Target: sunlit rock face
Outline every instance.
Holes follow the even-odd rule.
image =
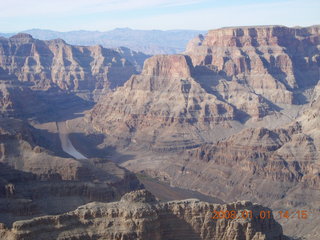
[[[57,86],[64,90],[91,90],[106,88],[114,88],[123,84],[132,74],[136,72],[135,67],[121,55],[118,51],[105,48],[98,46],[73,46],[60,39],[45,41],[35,39],[29,34],[20,33],[8,39],[4,38],[0,38],[0,75],[3,80],[9,77],[28,83],[37,89],[47,89],[53,86]]]
[[[293,103],[294,99],[294,90],[314,86],[320,77],[318,71],[320,62],[319,47],[320,41],[319,26],[314,26],[306,28],[291,28],[280,26],[258,26],[256,27],[237,27],[217,29],[209,31],[206,36],[200,36],[189,43],[185,52],[191,56],[194,65],[205,66],[230,80],[245,81],[246,84],[253,88],[256,93],[260,94],[275,103]]]
[[[119,88],[114,92],[102,98],[89,114],[87,119],[91,122],[95,129],[102,132],[125,139],[136,137],[149,144],[153,139],[164,138],[169,135],[181,134],[182,131],[189,135],[190,141],[181,144],[191,145],[195,144],[199,140],[195,132],[197,128],[205,129],[209,129],[225,121],[229,121],[235,119],[235,112],[234,107],[229,104],[219,100],[215,95],[207,93],[201,86],[193,76],[194,69],[190,57],[183,55],[157,55],[146,60],[141,74],[132,76],[124,86]],[[178,138],[170,140],[171,144],[175,144],[184,139]],[[186,126],[191,126],[190,129],[186,131]]]

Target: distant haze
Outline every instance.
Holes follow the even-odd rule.
[[[143,52],[147,54],[170,54],[183,52],[188,41],[200,34],[206,33],[205,31],[185,30],[173,30],[169,31],[153,30],[135,30],[127,28],[118,28],[111,31],[102,32],[96,31],[83,31],[61,32],[47,30],[35,29],[23,31],[21,32],[29,33],[35,38],[43,40],[47,40],[60,38],[66,41],[67,43],[75,45],[101,45],[108,48],[127,47],[133,50]],[[0,34],[0,36],[9,37],[17,33]]]

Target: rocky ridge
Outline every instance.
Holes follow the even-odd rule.
[[[225,205],[211,204],[194,199],[160,203],[148,192],[144,190],[125,194],[119,202],[107,203],[91,203],[80,207],[74,211],[55,216],[45,216],[25,221],[18,221],[13,224],[12,229],[1,228],[0,232],[0,236],[8,240],[29,239],[111,239],[130,239],[134,240],[138,239],[142,240],[153,239],[215,239],[219,240],[240,239],[254,240],[277,239],[287,239],[283,236],[281,227],[273,218],[269,219],[216,219],[212,219],[213,211],[229,210],[230,211],[234,210],[240,212],[250,209],[255,217],[261,211],[267,211],[268,209],[258,205],[247,202],[238,202]]]
[[[135,66],[125,59],[120,53],[115,50],[107,49],[100,46],[73,46],[68,44],[62,39],[43,41],[35,39],[29,34],[20,33],[7,39],[2,37],[0,40],[0,57],[1,79],[14,78],[22,82],[27,82],[37,89],[47,89],[53,86],[57,86],[64,90],[88,90],[92,91],[96,89],[113,88],[123,84],[135,71]]]

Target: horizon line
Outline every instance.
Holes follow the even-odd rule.
[[[160,31],[164,32],[173,31],[207,31],[221,29],[229,28],[233,28],[262,27],[278,26],[290,28],[304,28],[320,26],[320,23],[316,24],[308,25],[299,25],[291,26],[280,24],[272,24],[252,25],[243,25],[227,26],[215,28],[205,29],[138,29],[127,27],[119,27],[108,30],[90,30],[82,29],[74,30],[62,31],[44,28],[32,28],[19,31],[14,31],[8,32],[4,31],[0,31],[0,33],[9,34],[22,33],[28,31],[40,30],[43,31],[49,31],[61,33],[80,32],[82,31],[87,32],[97,32],[102,33],[109,32],[117,30],[122,30],[143,31]]]

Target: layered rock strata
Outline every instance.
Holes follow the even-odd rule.
[[[318,200],[320,196],[320,168],[319,161],[320,157],[319,100],[318,93],[316,88],[313,95],[313,100],[308,109],[292,123],[287,126],[270,129],[261,127],[246,129],[214,144],[205,144],[197,148],[188,151],[187,155],[169,156],[158,165],[158,158],[153,158],[155,165],[143,163],[148,167],[142,170],[149,175],[169,182],[173,185],[195,190],[226,200],[249,199],[268,206],[275,210],[283,211],[287,210],[292,212],[304,209],[308,212],[309,216],[307,220],[301,221],[294,219],[280,219],[286,234],[298,237],[306,237],[306,239],[317,239],[319,235],[318,224],[320,220],[318,212]],[[133,170],[142,171],[133,161],[127,166]],[[174,162],[169,159],[175,158]]]
[[[144,144],[149,144],[160,138],[164,137],[169,134],[174,135],[176,134],[181,135],[185,134],[185,137],[178,136],[170,141],[182,142],[187,138],[190,146],[200,139],[195,132],[197,128],[205,128],[209,129],[222,122],[235,119],[235,111],[232,106],[219,100],[215,95],[207,93],[192,76],[194,70],[189,57],[182,55],[160,55],[149,58],[145,63],[141,74],[132,76],[126,84],[101,100],[94,108],[89,115],[88,119],[96,129],[116,138],[118,137],[131,141],[135,138],[143,140]],[[184,126],[190,126],[191,130],[186,130]]]
[[[91,90],[106,88],[114,88],[125,83],[135,71],[135,67],[115,50],[107,49],[100,46],[92,46],[88,47],[80,46],[72,46],[60,39],[44,41],[33,39],[31,35],[20,33],[8,39],[4,38],[0,38],[0,76],[2,79],[15,78],[20,81],[30,83],[35,89],[47,89],[53,86],[57,86],[64,90]]]
[[[212,219],[213,211],[237,211],[238,214],[243,211],[252,211],[255,217],[261,211],[268,211],[269,209],[263,207],[249,202],[238,202],[225,205],[211,204],[194,199],[161,203],[157,202],[154,197],[148,192],[144,190],[129,193],[123,196],[121,201],[112,203],[91,203],[80,207],[74,211],[60,215],[54,216],[45,216],[25,221],[19,221],[14,223],[11,229],[2,228],[0,231],[1,237],[8,240],[15,239],[89,239],[126,239],[130,240],[167,239],[183,240],[188,239],[215,239],[219,240],[240,239],[253,240],[278,239],[285,239],[282,233],[281,227],[273,218],[267,219],[245,219],[240,217],[236,219]]]
[[[319,27],[299,28],[290,28],[279,26],[263,26],[259,27],[240,27],[212,30],[205,36],[200,36],[190,42],[184,55],[161,55],[152,57],[146,61],[141,75],[133,75],[125,85],[101,100],[91,112],[88,118],[93,124],[96,130],[111,135],[110,139],[116,139],[112,144],[119,141],[126,146],[136,142],[140,145],[158,145],[156,149],[168,149],[170,145],[178,150],[181,146],[188,147],[193,147],[205,142],[213,142],[220,138],[214,136],[214,126],[223,126],[237,132],[241,127],[234,127],[230,122],[234,120],[242,124],[248,120],[257,121],[267,116],[271,116],[291,108],[295,104],[304,104],[309,101],[305,94],[305,90],[315,86],[319,78],[320,57],[319,46]]]
[[[319,78],[320,55],[319,48],[320,41],[319,26],[315,26],[304,28],[290,28],[282,26],[258,26],[256,27],[235,27],[210,30],[206,36],[200,36],[192,40],[187,47],[186,53],[191,57],[194,65],[203,66],[225,79],[231,81],[230,85],[235,85],[235,81],[241,82],[249,87],[256,93],[266,98],[274,103],[285,103],[290,104],[299,101],[295,95],[295,90],[314,86],[317,82]]]

